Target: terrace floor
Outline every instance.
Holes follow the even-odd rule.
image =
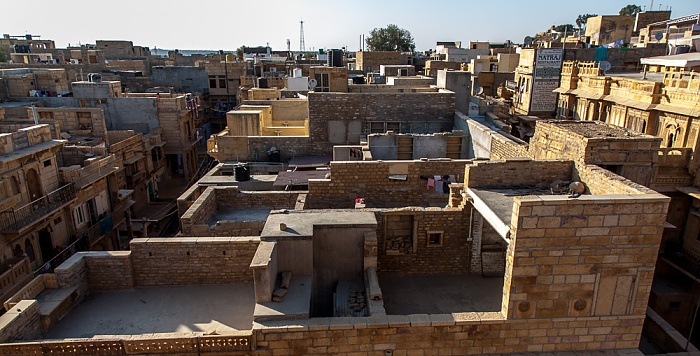
[[[252,329],[253,311],[255,307],[254,288],[252,283],[239,283],[241,284],[147,287],[125,290],[92,292],[89,298],[72,311],[44,336],[45,339],[88,338],[105,335],[174,334],[217,334]]]
[[[500,311],[502,298],[503,278],[483,278],[479,275],[468,274],[452,275],[436,275],[410,276],[386,274],[379,274],[378,279],[383,295],[384,306],[387,314],[392,315],[425,314],[445,314],[465,312],[481,312]]]

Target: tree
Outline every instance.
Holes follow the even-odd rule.
[[[569,34],[573,33],[574,27],[574,25],[572,24],[562,24],[560,25],[554,26],[553,29],[555,31],[561,33],[567,32]]]
[[[599,16],[596,14],[585,14],[581,15],[578,15],[577,19],[575,21],[579,29],[580,29],[586,25],[588,18]]]
[[[3,47],[1,45],[0,48],[0,62],[7,62],[8,60],[7,55]]]
[[[367,47],[371,51],[390,51],[413,52],[415,49],[415,45],[414,40],[409,31],[401,28],[393,24],[389,24],[386,28],[376,28],[372,30],[366,40]]]
[[[236,51],[236,57],[242,60],[244,56],[244,50],[245,46],[240,46]]]
[[[640,6],[632,4],[631,4],[624,7],[619,11],[619,15],[623,15],[634,16],[642,10]]]

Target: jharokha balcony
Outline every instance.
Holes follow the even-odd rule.
[[[7,233],[19,233],[29,228],[36,222],[55,212],[71,202],[77,197],[72,183],[63,186],[19,208],[12,208],[6,211],[0,212],[0,232]]]

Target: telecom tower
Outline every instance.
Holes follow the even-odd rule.
[[[305,47],[304,34],[304,30],[303,26],[304,22],[302,19],[300,22],[300,50],[301,52],[305,52]]]

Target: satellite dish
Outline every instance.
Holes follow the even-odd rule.
[[[523,41],[524,45],[528,46],[532,44],[533,40],[533,37],[529,36],[526,36]]]
[[[315,79],[310,79],[308,83],[308,87],[311,89],[314,89],[317,85],[317,80]]]
[[[654,34],[654,38],[658,41],[660,41],[664,36],[663,32],[659,31]]]
[[[601,61],[599,64],[599,68],[604,71],[607,71],[611,69],[611,63],[607,61]]]
[[[475,93],[476,95],[480,95],[482,94],[484,90],[482,89],[484,88],[479,86],[475,88]]]

